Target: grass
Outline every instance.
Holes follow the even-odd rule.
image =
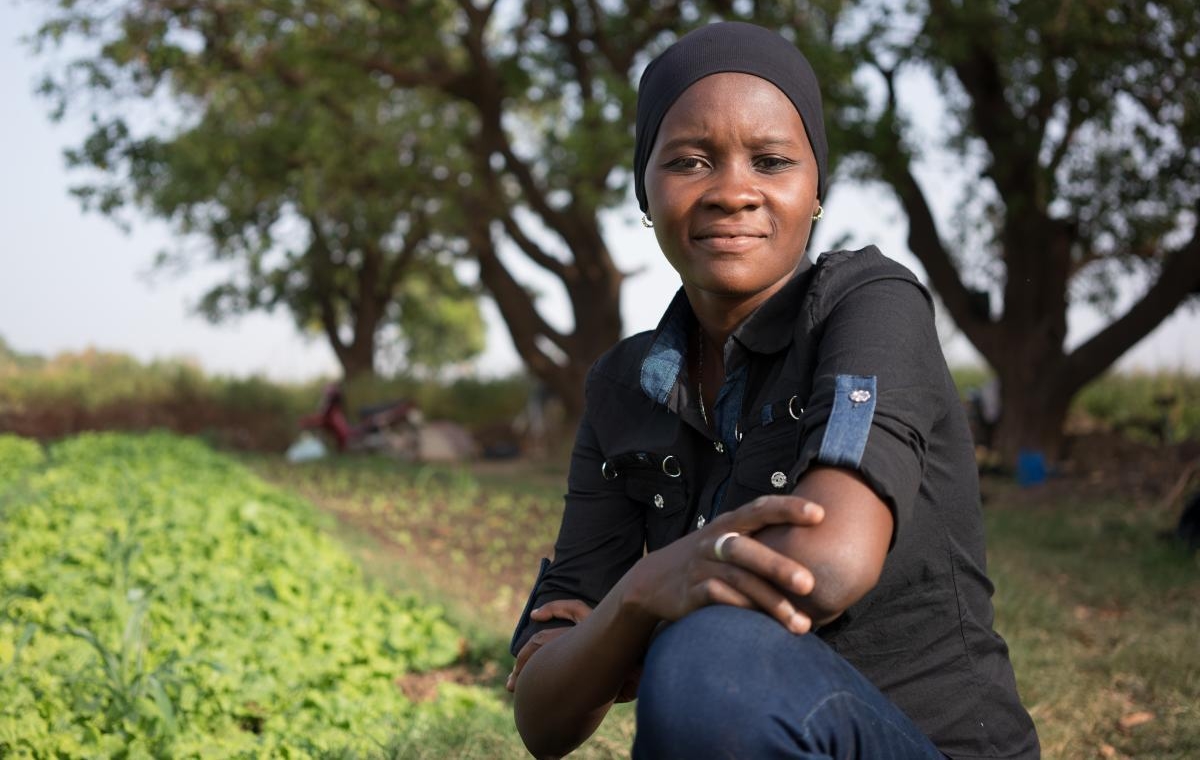
[[[1118,497],[1063,493],[1028,496],[1006,484],[991,482],[988,515],[990,572],[996,584],[997,628],[1008,640],[1023,697],[1038,726],[1046,758],[1121,757],[1186,758],[1200,756],[1200,602],[1200,562],[1160,535],[1170,527],[1171,517],[1155,505],[1133,503]]]
[[[986,482],[990,572],[996,584],[997,628],[1009,643],[1023,699],[1036,720],[1046,758],[1138,757],[1177,758],[1200,756],[1200,562],[1158,535],[1170,526],[1172,516],[1154,506],[1111,494],[1092,496],[1064,482],[1028,493],[997,479]],[[269,456],[246,460],[266,478],[284,483],[339,515],[343,539],[352,545],[372,576],[443,605],[451,622],[470,638],[469,667],[476,682],[500,690],[511,663],[506,644],[538,560],[551,550],[561,507],[562,474],[557,466],[517,464],[468,468],[407,466],[376,458],[351,458],[295,468]],[[459,752],[469,739],[475,757],[523,757],[508,715],[481,723],[446,727],[439,741]],[[628,705],[610,715],[599,733],[572,757],[611,758],[627,756],[634,726]]]

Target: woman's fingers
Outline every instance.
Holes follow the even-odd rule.
[[[811,627],[811,619],[796,607],[790,599],[775,585],[752,572],[730,563],[715,562],[711,577],[703,583],[707,603],[718,603],[760,610],[773,617],[792,632],[798,634],[806,633]]]
[[[796,607],[793,597],[811,594],[814,582],[813,574],[805,566],[755,540],[751,534],[771,525],[817,526],[825,516],[823,508],[799,496],[763,496],[719,517],[689,537],[648,554],[635,566],[637,579],[631,583],[631,600],[644,611],[665,620],[676,620],[700,607],[714,603],[763,610],[793,632],[802,633],[811,628],[811,619]]]
[[[530,612],[530,619],[539,622],[545,622],[555,619],[567,620],[577,624],[583,621],[591,612],[592,608],[580,600],[572,599],[550,601]],[[540,648],[550,641],[569,630],[569,628],[556,628],[538,632],[524,645],[518,654],[512,671],[506,681],[506,687],[510,692],[514,690],[517,677],[531,656]]]
[[[563,599],[549,602],[531,611],[530,618],[538,622],[546,622],[553,619],[559,619],[568,620],[577,624],[583,621],[591,612],[592,608],[582,601],[575,599]]]
[[[813,526],[818,524],[824,519],[824,509],[820,505],[798,496],[786,495],[768,495],[759,497],[736,509],[720,515],[710,523],[711,530],[718,534],[730,531],[741,533],[751,533],[770,525],[789,524],[799,526]]]
[[[735,537],[723,538],[730,534],[726,531],[714,541],[712,555],[714,560],[742,568],[771,584],[779,590],[793,594],[803,596],[812,592],[815,580],[810,570],[799,562],[764,545],[751,536],[739,534]],[[720,542],[720,557],[717,556],[717,542]]]

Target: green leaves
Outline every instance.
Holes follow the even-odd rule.
[[[15,479],[0,473],[0,753],[92,755],[126,751],[133,755],[276,756],[338,747],[367,754],[417,712],[394,685],[403,672],[441,667],[457,659],[462,641],[437,610],[366,587],[358,567],[321,532],[311,506],[270,487],[197,442],[157,433],[149,436],[86,435],[56,444],[44,465],[36,444],[0,436],[0,463],[24,462],[21,489],[6,489]]]
[[[179,250],[159,260],[182,269],[208,259],[225,264],[229,275],[200,300],[199,311],[214,321],[255,310],[288,309],[301,329],[316,327],[325,334],[348,375],[372,369],[378,332],[416,328],[421,308],[402,321],[393,317],[407,306],[402,281],[425,266],[447,268],[459,252],[462,222],[456,205],[444,202],[469,169],[469,156],[454,144],[467,130],[464,110],[437,93],[400,91],[385,75],[375,75],[356,57],[374,48],[376,10],[370,4],[321,2],[184,2],[100,0],[85,4],[59,0],[37,38],[39,44],[70,42],[74,60],[48,80],[43,92],[61,108],[90,111],[91,133],[67,154],[70,165],[88,173],[74,192],[83,206],[117,220],[132,207],[172,222],[180,234]],[[448,19],[443,3],[422,3],[422,33],[389,50],[389,60],[402,64],[437,45],[436,26]],[[450,291],[429,293],[434,300],[446,296],[459,311],[476,307],[453,280]],[[477,354],[476,340],[457,347]],[[440,354],[428,352],[420,360],[440,359]]]
[[[8,487],[43,463],[44,459],[44,454],[40,445],[36,442],[6,433],[0,433],[0,495]]]

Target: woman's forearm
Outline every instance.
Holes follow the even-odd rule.
[[[845,470],[818,466],[813,468],[800,480],[795,493],[826,506],[826,519],[816,526],[777,525],[768,527],[754,534],[755,539],[806,566],[814,575],[813,591],[805,596],[790,596],[795,605],[812,619],[814,625],[827,624],[864,596],[878,582],[893,530],[893,519],[887,507],[856,474]]]
[[[515,717],[518,730],[529,751],[537,757],[559,757],[571,751],[588,738],[602,720],[626,679],[641,660],[658,620],[635,607],[630,600],[631,572],[625,575],[582,623],[545,645],[532,656],[518,677],[515,690]]]

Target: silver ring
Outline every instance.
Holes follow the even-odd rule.
[[[605,480],[614,480],[618,475],[617,471],[610,464],[606,459],[602,464],[601,471]]]
[[[742,534],[735,532],[726,532],[718,537],[714,544],[713,550],[714,556],[717,561],[723,562],[727,561],[724,551],[725,544],[734,538],[738,537]]]

